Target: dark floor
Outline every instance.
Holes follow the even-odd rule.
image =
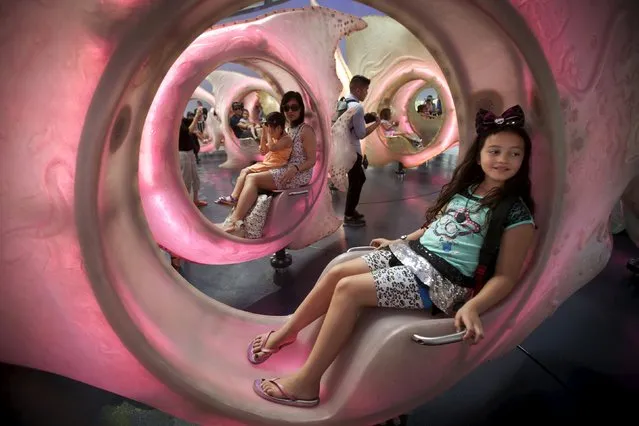
[[[639,256],[639,251],[625,235],[615,236],[613,254],[607,267],[591,282],[570,298],[517,349],[499,359],[484,364],[449,391],[411,413],[408,425],[442,426],[507,424],[563,424],[597,417],[607,424],[615,424],[625,415],[631,423],[636,423],[634,403],[639,394],[639,287],[624,266],[628,258]],[[329,260],[349,247],[367,244],[374,236],[396,236],[417,228],[421,223],[425,209],[451,174],[456,154],[448,153],[417,169],[408,170],[404,180],[397,179],[392,167],[369,169],[359,210],[367,217],[368,227],[356,229],[344,229],[308,248],[293,252],[294,263],[285,274],[274,274],[267,258],[240,265],[223,266],[185,265],[183,274],[193,285],[206,294],[230,305],[252,312],[276,315],[290,314],[303,298]],[[153,409],[86,385],[46,373],[0,364],[2,379],[2,417],[12,416],[11,425],[42,426],[189,425],[184,422]],[[210,200],[230,191],[234,173],[215,167],[221,160],[219,156],[203,157],[201,168],[205,196]],[[225,207],[212,204],[203,210],[206,216],[218,223],[228,212]],[[337,212],[343,208],[344,194],[333,194]]]

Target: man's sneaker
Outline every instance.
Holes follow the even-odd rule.
[[[352,216],[353,218],[363,220],[365,216],[357,211],[356,210]]]
[[[344,226],[357,227],[362,227],[366,225],[366,223],[363,219],[354,217],[352,216],[345,216],[344,219]]]

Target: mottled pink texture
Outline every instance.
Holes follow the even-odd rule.
[[[495,110],[521,101],[534,128],[534,186],[539,208],[539,242],[528,273],[507,301],[483,317],[487,337],[481,345],[426,348],[410,343],[410,334],[439,335],[453,330],[450,319],[432,320],[418,313],[366,312],[344,350],[324,379],[321,406],[306,411],[273,405],[252,395],[251,379],[289,373],[302,362],[314,340],[318,323],[301,333],[299,341],[256,369],[243,359],[248,342],[256,333],[277,327],[285,319],[247,314],[206,298],[162,263],[144,218],[136,183],[137,156],[143,121],[160,79],[178,54],[199,31],[253,0],[229,0],[178,2],[172,0],[108,1],[104,0],[15,1],[0,14],[0,103],[3,113],[0,118],[0,360],[64,375],[142,402],[201,425],[369,425],[410,410],[445,390],[484,361],[511,350],[573,293],[600,271],[610,255],[611,243],[605,227],[610,210],[637,173],[639,106],[639,28],[636,24],[637,1],[608,2],[500,0],[476,2],[431,1],[428,8],[412,0],[366,0],[401,21],[434,53],[456,101],[462,148],[472,139],[472,117],[477,105],[493,104]],[[293,40],[323,33],[328,25],[315,19],[289,27]],[[194,82],[179,96],[182,109],[198,82]],[[300,70],[312,63],[307,55],[290,66]],[[321,108],[333,108],[328,98],[341,89],[335,83]],[[174,173],[175,159],[167,155],[166,172]],[[174,220],[192,225],[195,212]],[[166,188],[184,202],[178,184]],[[324,86],[313,80],[308,85],[315,90]],[[629,191],[634,200],[636,179]]]

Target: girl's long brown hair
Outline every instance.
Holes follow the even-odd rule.
[[[521,137],[524,143],[524,158],[518,172],[504,184],[503,188],[496,188],[490,191],[481,201],[481,205],[487,205],[492,209],[496,207],[500,200],[508,196],[520,196],[533,215],[535,208],[531,193],[530,168],[530,160],[532,147],[530,137],[524,128],[507,127],[494,129],[477,136],[463,161],[456,168],[450,182],[443,187],[435,204],[427,210],[424,228],[434,221],[436,216],[446,207],[455,194],[462,193],[472,186],[481,184],[485,177],[484,173],[478,161],[480,157],[480,153],[488,137],[501,132],[511,132]]]

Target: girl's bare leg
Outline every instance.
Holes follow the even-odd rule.
[[[235,222],[243,220],[249,210],[254,204],[258,196],[258,189],[271,190],[277,189],[269,171],[264,172],[254,173],[247,175],[242,192],[241,192],[236,206],[229,219],[230,225],[224,228],[224,232],[232,232],[236,229]]]
[[[332,268],[322,277],[289,319],[281,328],[270,335],[264,347],[268,349],[273,349],[278,347],[283,343],[290,340],[296,336],[300,330],[307,326],[318,318],[326,313],[336,288],[338,282],[344,278],[369,272],[369,268],[362,258],[357,258],[337,265]],[[253,347],[254,353],[258,354],[263,339],[267,335],[263,335],[256,338]]]
[[[363,274],[342,278],[337,285],[332,298],[324,321],[316,342],[307,360],[300,370],[290,376],[276,380],[289,395],[299,399],[313,399],[319,397],[320,383],[322,376],[335,359],[346,341],[351,334],[357,321],[359,311],[363,307],[377,306],[377,293],[373,275],[369,272]],[[284,397],[278,388],[269,381],[262,381],[262,388],[267,394],[277,397]]]
[[[237,200],[239,197],[244,186],[245,181],[247,176],[250,172],[247,167],[246,169],[242,169],[239,175],[237,180],[233,191],[231,195],[232,198]]]

